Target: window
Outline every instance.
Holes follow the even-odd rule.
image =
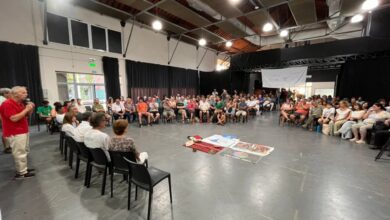
[[[64,17],[49,13],[47,13],[47,18],[48,38],[50,42],[52,42],[64,44],[70,45],[69,39],[69,36],[68,21],[66,17]]]
[[[57,72],[57,79],[59,96],[59,100],[62,101],[74,99],[78,98],[82,99],[84,105],[92,105],[93,99],[98,98],[103,105],[106,101],[106,95],[104,83],[104,76],[99,74],[91,74],[75,73],[61,72]]]
[[[94,26],[91,26],[92,40],[93,49],[103,50],[106,51],[106,30],[102,28]]]
[[[105,28],[92,25],[76,20],[78,19],[69,18],[57,15],[51,13],[47,13],[48,40],[52,42],[93,49],[104,51],[108,51],[114,53],[122,53],[122,37],[121,32],[116,31]]]
[[[78,46],[89,48],[88,28],[88,25],[84,23],[72,20],[71,22],[71,26],[72,36],[73,45]]]
[[[108,35],[109,51],[115,53],[122,53],[122,44],[121,33],[116,31],[110,30],[108,30]]]

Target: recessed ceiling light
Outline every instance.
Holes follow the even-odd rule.
[[[242,1],[240,0],[229,0],[229,1],[231,4],[236,5]]]
[[[204,46],[208,43],[207,42],[204,38],[200,38],[202,39],[199,39],[198,43],[200,46]]]
[[[268,22],[269,23],[264,24],[263,29],[264,32],[269,32],[269,31],[273,30],[273,25],[272,24]]]
[[[280,33],[280,37],[287,37],[289,33],[289,31],[287,30],[282,30]]]
[[[225,44],[226,47],[230,48],[233,44],[231,41],[227,41]]]
[[[160,31],[162,29],[162,25],[161,21],[157,20],[155,20],[154,22],[153,20],[152,27],[153,29],[157,31]]]
[[[361,14],[356,14],[358,15],[353,16],[350,21],[352,23],[356,23],[361,22],[364,18],[365,17]]]
[[[379,6],[379,1],[377,0],[366,0],[362,5],[362,9],[365,10],[371,10]]]

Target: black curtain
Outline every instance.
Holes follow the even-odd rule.
[[[129,96],[134,97],[141,96],[145,96],[157,95],[161,97],[169,94],[169,81],[168,66],[159,65],[133,61],[129,60],[126,60],[126,71],[127,75],[128,87]]]
[[[181,68],[173,67],[169,67],[169,70],[170,94],[173,95],[179,94],[184,95],[194,95],[198,93],[198,71],[194,70],[190,70]]]
[[[238,71],[234,71],[224,70],[226,71],[204,72],[200,72],[200,94],[205,95],[210,94],[215,88],[220,94],[223,89],[229,90],[227,91],[231,93],[235,90],[239,92],[248,92],[249,78],[249,73]]]
[[[108,97],[119,98],[121,95],[120,89],[119,74],[119,69],[118,58],[104,57],[102,59],[103,65],[103,69],[105,81],[106,95]]]
[[[348,98],[361,96],[365,100],[375,102],[379,99],[382,98],[390,99],[390,58],[379,58],[381,59],[369,60],[361,60],[347,61],[343,66],[338,78],[337,85],[337,95],[344,98],[344,97]]]
[[[14,86],[24,86],[28,88],[29,97],[36,105],[40,105],[43,100],[43,95],[41,81],[39,60],[38,47],[34,46],[17,44],[6,42],[0,42],[0,88],[5,87],[10,88]]]

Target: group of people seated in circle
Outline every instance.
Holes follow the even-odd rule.
[[[68,136],[72,138],[77,142],[84,143],[87,148],[101,148],[105,153],[109,162],[110,160],[109,151],[128,152],[132,153],[135,157],[137,163],[144,164],[148,158],[148,154],[145,152],[138,152],[135,146],[134,140],[127,135],[128,128],[128,124],[127,120],[119,119],[114,122],[112,128],[114,133],[111,137],[103,131],[106,127],[107,118],[105,113],[99,112],[100,113],[87,111],[81,114],[81,122],[78,121],[73,113],[69,112],[65,113],[61,130]]]
[[[126,119],[130,123],[137,121],[140,127],[144,124],[150,125],[158,123],[161,118],[165,122],[177,121],[195,123],[215,123],[219,125],[224,125],[228,122],[245,122],[250,114],[256,115],[264,110],[273,110],[275,105],[275,100],[268,95],[264,97],[261,95],[257,96],[242,93],[240,94],[236,93],[232,95],[228,94],[225,89],[220,95],[215,91],[211,94],[206,96],[196,95],[178,95],[169,97],[165,96],[162,99],[156,95],[148,97],[138,97],[135,99],[122,97],[117,99],[109,98],[107,102],[107,113],[112,116],[114,120],[121,119]],[[96,109],[102,109],[99,105],[99,100],[95,100],[92,110],[97,111]],[[145,119],[146,123],[142,120]]]
[[[360,97],[357,99],[353,97],[350,99],[340,99],[339,97],[321,96],[316,95],[306,99],[304,97],[295,99],[289,98],[280,106],[280,123],[283,125],[287,123],[299,126],[305,129],[316,130],[327,135],[339,136],[343,139],[348,139],[359,144],[366,144],[368,131],[381,127],[385,132],[389,132],[390,126],[390,102],[386,102],[386,99],[381,99],[377,102],[371,105]]]

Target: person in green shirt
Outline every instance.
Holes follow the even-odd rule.
[[[37,110],[37,114],[38,114],[40,119],[45,121],[49,125],[52,119],[51,115],[52,107],[49,105],[49,101],[45,100],[42,102],[42,106],[39,106]]]

